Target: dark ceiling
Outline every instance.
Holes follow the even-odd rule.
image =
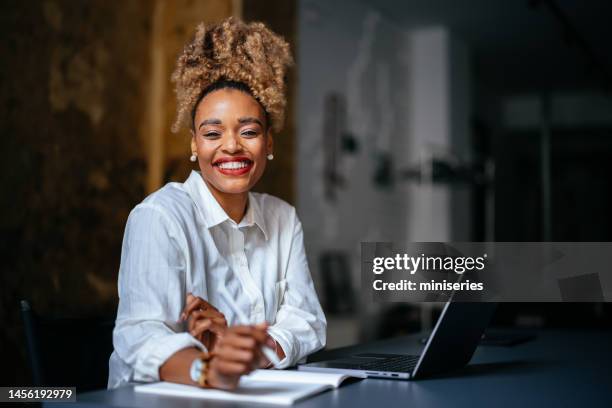
[[[542,1],[520,0],[361,0],[405,29],[437,25],[447,26],[458,38],[463,39],[468,45],[473,58],[476,79],[496,88],[509,92],[527,92],[551,89],[599,89],[606,85],[610,89],[612,77],[612,0],[564,0]],[[569,26],[555,15],[555,9],[566,18]],[[580,44],[583,39],[586,47]]]

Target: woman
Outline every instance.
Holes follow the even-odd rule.
[[[260,353],[263,345],[273,349],[281,361],[280,368],[291,366],[325,344],[326,321],[313,286],[304,252],[302,228],[293,207],[276,197],[249,192],[263,174],[267,160],[273,160],[273,134],[282,128],[285,103],[284,74],[292,62],[287,42],[260,23],[248,24],[231,18],[217,25],[200,25],[193,40],[184,49],[173,75],[178,101],[178,118],[172,130],[177,131],[186,124],[191,128],[191,161],[197,162],[200,172],[193,172],[184,183],[170,183],[148,197],[132,211],[128,219],[123,243],[119,279],[119,307],[113,339],[115,349],[110,360],[109,389],[133,381],[167,381],[227,389],[236,387],[240,376],[272,364]],[[236,325],[237,318],[218,292],[225,287],[252,325]]]

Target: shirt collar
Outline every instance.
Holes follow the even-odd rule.
[[[200,172],[193,170],[184,184],[185,189],[195,203],[203,219],[205,226],[209,229],[224,222],[233,222],[217,201],[210,191]],[[237,227],[257,225],[264,235],[265,239],[268,239],[264,218],[260,207],[252,193],[249,192],[247,212]]]
[[[251,225],[257,225],[262,232],[266,240],[268,240],[268,236],[264,218],[262,210],[258,201],[253,194],[249,192],[248,207],[245,216],[241,222],[241,224],[246,221]]]

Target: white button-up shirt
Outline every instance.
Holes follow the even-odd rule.
[[[294,208],[278,198],[265,194],[249,193],[247,211],[239,224],[231,220],[213,196],[199,173],[194,171],[184,183],[171,183],[149,196],[130,213],[124,235],[118,284],[119,306],[113,337],[114,349],[110,359],[109,389],[134,381],[159,381],[159,368],[170,356],[181,349],[194,346],[204,350],[204,346],[187,332],[186,324],[177,322],[189,292],[201,297],[219,309],[225,316],[229,326],[237,324],[237,318],[218,293],[218,288],[225,286],[251,323],[270,322],[269,333],[282,347],[286,355],[280,367],[289,367],[326,344],[326,321],[311,279],[303,244],[303,230]]]

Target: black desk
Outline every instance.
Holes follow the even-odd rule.
[[[321,394],[296,404],[300,408],[323,407],[370,407],[374,408],[460,406],[471,407],[612,407],[612,331],[541,331],[535,340],[512,347],[479,347],[468,368],[440,377],[416,381],[366,379],[346,384],[339,389]],[[250,406],[244,404],[143,395],[134,393],[131,387],[124,387],[116,390],[91,392],[77,395],[77,403],[61,404],[69,407],[211,407]],[[353,352],[373,351],[395,353],[415,353],[421,349],[420,336],[408,336],[384,341],[326,352],[327,356]],[[60,404],[49,404],[56,407]]]

